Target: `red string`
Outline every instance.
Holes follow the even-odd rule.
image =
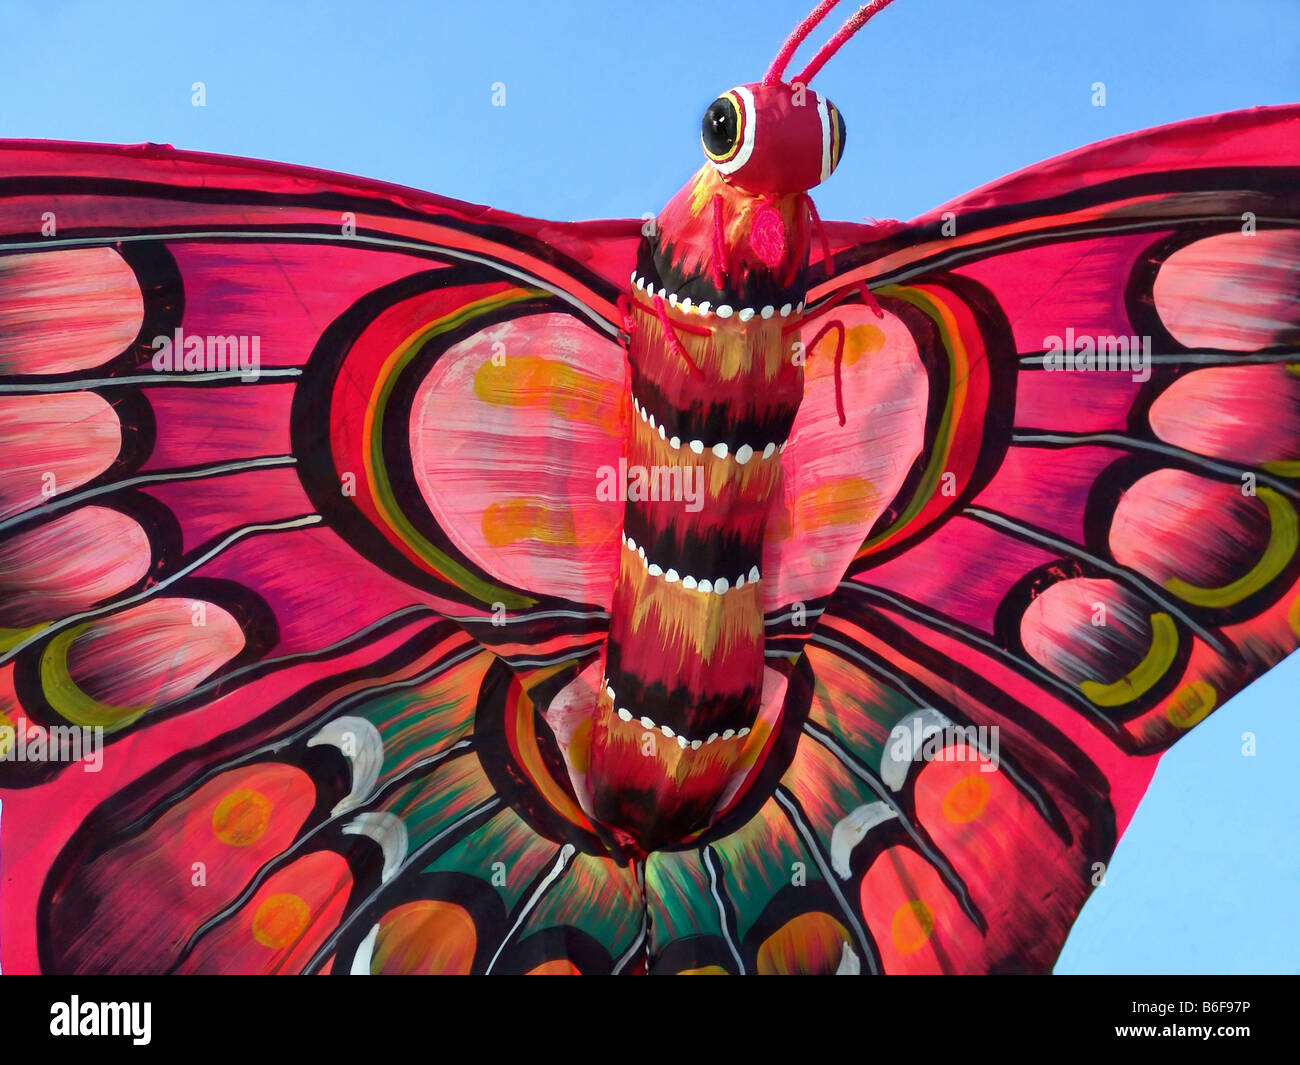
[[[714,287],[720,292],[724,290],[726,282],[726,273],[724,268],[728,257],[722,217],[724,203],[722,194],[717,193],[713,200],[713,246],[711,266],[711,271]]]
[[[633,310],[635,302],[624,292],[618,299],[618,308],[622,312],[624,328],[627,339],[623,364],[624,379],[623,386],[623,395],[627,396],[631,394],[632,384],[632,367],[630,353],[632,335],[635,325]],[[631,405],[626,403],[620,406],[619,423],[625,435],[628,431],[632,420]]]
[[[629,344],[635,327],[635,320],[632,312],[633,302],[628,294],[623,293],[618,296],[617,306],[622,316],[623,332]]]
[[[674,326],[676,331],[698,336],[709,336],[713,335],[713,330],[706,326],[698,325],[688,322],[675,322]],[[652,295],[652,302],[648,305],[643,305],[633,297],[633,305],[649,313],[657,313],[654,304],[654,299]]]
[[[762,83],[767,86],[778,84],[788,63],[799,46],[837,4],[840,0],[822,0],[814,11],[799,24],[787,39],[777,54]]]
[[[850,38],[871,18],[890,4],[894,0],[871,0],[846,21],[842,27],[816,54],[803,71],[793,81],[808,85],[814,77],[845,42]]]
[[[812,308],[806,310],[804,314],[793,318],[790,322],[782,328],[782,336],[801,330],[814,319],[822,316],[844,301],[856,291],[862,296],[864,303],[874,311],[879,318],[883,318],[884,314],[865,282],[860,281],[845,286]]]
[[[833,273],[834,261],[825,227],[820,218],[813,200],[808,194],[804,193],[808,208],[822,247],[823,255],[823,261],[826,265],[826,272],[829,277]],[[884,319],[884,313],[865,282],[858,280],[856,286],[864,302],[873,312],[878,319]]]
[[[827,277],[833,272],[834,262],[830,245],[826,231],[812,198],[808,193],[804,191],[803,196],[806,203],[823,251],[823,261],[825,265]]]
[[[837,414],[841,428],[846,425],[846,416],[843,401],[842,376],[842,365],[843,353],[846,340],[846,330],[842,320],[836,319],[826,324],[816,335],[806,350],[810,356],[823,337],[832,329],[838,330],[834,368],[834,373]]]
[[[884,319],[884,313],[869,288],[864,281],[860,280],[856,283],[858,290],[862,297],[863,301],[873,312],[877,319]]]
[[[842,289],[809,312],[806,308],[804,313],[799,315],[792,315],[790,322],[782,327],[782,337],[801,330],[815,318],[826,313],[847,298],[850,293],[850,289]]]
[[[671,320],[668,315],[664,300],[658,296],[654,296],[653,306],[663,328],[670,350],[684,361],[695,377],[703,379],[703,375],[700,369],[692,360],[677,336]]]

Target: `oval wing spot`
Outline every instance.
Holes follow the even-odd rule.
[[[133,270],[113,248],[101,247],[61,250],[0,257],[0,373],[49,375],[88,369],[102,365],[125,351],[137,337],[144,320],[144,299]]]

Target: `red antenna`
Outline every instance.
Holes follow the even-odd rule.
[[[779,51],[763,80],[763,85],[773,85],[779,83],[787,65],[799,46],[837,4],[840,0],[821,0],[816,9],[797,26]]]
[[[846,41],[850,38],[875,15],[891,4],[894,0],[872,0],[856,11],[835,34],[815,55],[800,74],[791,80],[806,86]],[[770,85],[780,81],[785,68],[796,49],[839,0],[824,0],[796,29],[779,52],[763,82]]]

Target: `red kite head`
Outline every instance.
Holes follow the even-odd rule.
[[[762,82],[736,87],[718,97],[703,116],[702,141],[708,159],[727,182],[754,194],[779,195],[803,192],[827,179],[842,157],[846,131],[842,116],[829,100],[808,88],[809,82],[846,40],[893,0],[874,0],[860,8],[816,54],[801,73],[788,82],[783,79],[785,68],[796,49],[839,0],[825,0],[791,33]]]

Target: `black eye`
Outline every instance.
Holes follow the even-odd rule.
[[[721,161],[733,153],[738,143],[739,123],[735,103],[728,95],[717,99],[706,111],[702,123],[702,141],[707,154],[716,161]]]

